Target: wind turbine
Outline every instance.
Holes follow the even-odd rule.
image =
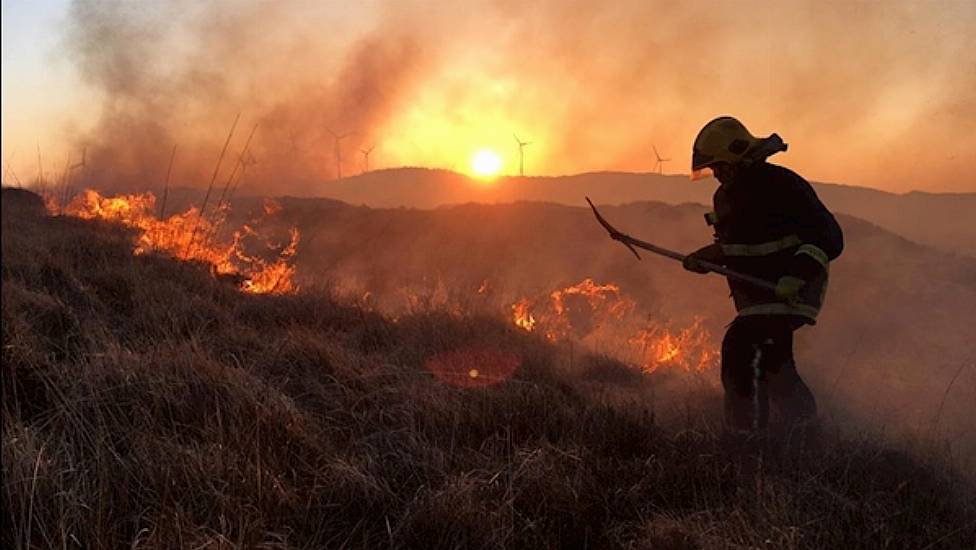
[[[520,171],[519,175],[524,177],[524,147],[531,144],[531,142],[524,142],[519,139],[517,135],[513,133],[513,137],[514,137],[517,143],[519,148],[520,166]]]
[[[84,170],[87,165],[87,146],[83,147],[81,158],[80,161],[74,164],[69,167],[69,172],[72,172],[76,170]]]
[[[669,158],[662,158],[656,149],[656,146],[651,145],[655,153],[656,161],[655,169],[659,174],[663,174],[663,164],[672,160]]]
[[[337,179],[342,179],[341,164],[341,151],[340,144],[341,140],[351,135],[352,133],[338,134],[332,130],[327,128],[327,131],[334,137],[335,141],[336,167],[337,165]]]
[[[368,149],[360,150],[364,157],[365,167],[364,173],[369,172],[369,156],[375,147],[375,145],[371,145]]]

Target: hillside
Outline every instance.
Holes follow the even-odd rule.
[[[803,548],[967,547],[976,539],[976,491],[937,458],[920,458],[870,437],[845,435],[829,424],[820,438],[800,439],[784,434],[744,442],[726,437],[718,429],[715,391],[691,378],[645,376],[607,358],[584,355],[519,329],[506,320],[427,309],[389,319],[316,291],[265,297],[241,293],[230,281],[213,278],[207,265],[182,263],[151,254],[133,255],[132,232],[100,222],[45,216],[36,196],[3,191],[3,547],[259,547],[528,548],[551,547],[696,548],[775,546]],[[683,385],[680,416],[665,422],[655,409],[654,388],[666,380]]]
[[[601,172],[555,177],[505,177],[486,183],[449,171],[411,168],[376,171],[327,184],[313,192],[355,204],[363,204],[379,208],[413,207],[432,208],[440,205],[472,202],[487,203],[504,203],[518,201],[543,201],[580,207],[586,195],[603,204],[622,204],[640,201],[657,201],[677,205],[688,202],[710,205],[716,182],[711,179],[691,183],[686,176],[643,173]],[[895,194],[862,187],[814,182],[814,187],[825,204],[835,211],[863,219],[890,230],[916,242],[954,253],[976,256],[976,225],[972,221],[976,208],[976,193],[937,194],[916,192],[904,194]]]
[[[682,331],[699,323],[706,350],[717,351],[724,328],[734,315],[724,279],[689,275],[674,261],[647,254],[639,262],[623,247],[609,240],[588,209],[541,203],[486,205],[470,204],[426,210],[324,206],[302,199],[282,199],[278,223],[299,228],[303,238],[294,262],[300,284],[311,285],[324,279],[348,297],[368,297],[363,303],[394,316],[426,304],[511,318],[515,305],[528,303],[527,314],[552,316],[551,292],[579,293],[579,285],[587,281],[618,288],[592,297],[590,303],[563,304],[569,311],[539,330],[552,330],[581,342],[585,347],[640,362],[647,360],[642,336],[649,331]],[[839,415],[855,412],[860,421],[888,432],[946,432],[955,452],[976,464],[976,440],[971,429],[972,402],[976,393],[975,345],[971,333],[970,312],[976,310],[976,259],[951,255],[914,243],[865,221],[842,215],[838,217],[846,235],[846,251],[832,266],[830,292],[819,324],[797,332],[797,361],[824,405]],[[704,206],[637,203],[618,207],[603,206],[604,215],[622,230],[675,250],[690,251],[710,241],[710,232],[703,222]],[[241,220],[251,217],[246,212],[261,206],[241,203]],[[609,314],[614,306],[630,308],[627,315]]]

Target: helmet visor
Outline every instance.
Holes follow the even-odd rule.
[[[713,170],[710,166],[706,166],[696,170],[692,170],[690,177],[690,181],[695,181],[703,179],[714,176]]]
[[[717,160],[715,156],[710,154],[707,154],[695,148],[692,155],[692,170],[697,170],[707,166]]]
[[[716,160],[715,156],[706,154],[694,148],[692,158],[692,170],[690,176],[691,181],[697,180],[709,177],[713,175],[710,165]]]

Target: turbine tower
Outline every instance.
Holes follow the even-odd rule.
[[[335,143],[336,164],[337,172],[337,179],[340,180],[342,179],[341,165],[341,150],[340,143],[342,139],[349,137],[352,133],[338,134],[331,129],[327,128],[327,131],[334,137]]]
[[[513,134],[514,137],[518,145],[519,149],[520,164],[519,167],[520,168],[519,173],[520,176],[524,176],[524,147],[531,144],[531,142],[524,142],[519,139],[517,135]]]
[[[371,145],[368,149],[364,149],[360,151],[364,157],[364,162],[365,168],[363,173],[369,172],[369,156],[375,147],[375,145]]]
[[[659,174],[663,174],[663,164],[672,160],[669,158],[662,158],[656,149],[656,146],[651,145],[655,153],[656,161],[655,169]]]
[[[69,176],[76,170],[80,170],[84,171],[87,165],[87,146],[83,147],[81,158],[79,162],[74,164],[69,167]]]
[[[655,154],[656,160],[655,169],[659,174],[663,174],[663,164],[672,160],[669,158],[662,158],[658,152],[655,146],[652,145]]]

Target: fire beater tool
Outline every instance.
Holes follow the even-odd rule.
[[[681,262],[688,256],[635,238],[617,230],[601,215],[591,200],[586,196],[587,201],[592,209],[597,220],[608,232],[610,237],[624,245],[640,260],[641,258],[637,251],[637,247]],[[713,272],[772,291],[776,288],[775,284],[766,280],[732,270],[718,264],[702,260],[697,260],[698,264]]]

